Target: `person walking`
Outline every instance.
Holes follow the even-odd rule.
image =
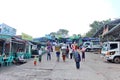
[[[52,47],[49,41],[48,40],[47,47],[47,60],[51,60],[51,47]]]
[[[56,42],[55,48],[57,60],[58,63],[60,59],[60,45],[57,43]]]
[[[72,51],[70,54],[70,59],[72,59]]]
[[[63,46],[61,48],[63,61],[65,62],[66,56],[66,48],[67,50],[66,44],[63,44]]]
[[[49,49],[47,49],[47,60],[51,60],[51,54]]]
[[[82,61],[85,61],[85,52],[86,48],[84,47],[83,46],[81,51],[82,53]]]
[[[81,57],[78,51],[77,52],[77,48],[74,53],[74,59],[76,64],[76,68],[79,69],[80,67]]]
[[[69,47],[67,45],[66,53],[66,57],[69,58]]]
[[[74,52],[77,47],[77,45],[75,41],[71,46],[72,50],[72,52],[70,54],[70,59],[72,59]]]
[[[39,62],[41,62],[42,58],[42,53],[43,51],[41,47],[38,52],[39,54]]]

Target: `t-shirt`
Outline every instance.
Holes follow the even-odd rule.
[[[42,55],[42,50],[37,51],[39,52],[39,55]]]
[[[50,51],[51,51],[51,45],[49,45],[48,47],[47,45],[47,50]]]
[[[71,46],[73,50],[76,50],[77,49],[77,45],[76,44],[72,44]]]
[[[84,47],[82,47],[82,52],[85,52],[86,48]]]
[[[56,52],[60,51],[60,46],[58,45],[55,46],[55,51],[58,51]]]

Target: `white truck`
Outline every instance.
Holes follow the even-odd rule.
[[[104,56],[105,59],[110,62],[120,63],[120,42],[104,42],[102,48],[101,52],[102,56]]]
[[[95,40],[91,40],[93,41],[88,41],[83,43],[83,46],[86,47],[86,51],[88,52],[89,51],[97,51],[101,50],[101,46],[99,41]]]

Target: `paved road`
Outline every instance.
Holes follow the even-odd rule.
[[[86,54],[86,60],[85,62],[81,62],[81,68],[79,69],[80,70],[76,69],[74,60],[72,59],[67,59],[66,62],[63,62],[61,58],[60,62],[56,62],[56,57],[54,53],[52,55],[52,59],[51,61],[47,61],[46,58],[46,53],[44,56],[43,55],[42,62],[37,64],[37,66],[34,66],[33,63],[33,59],[29,59],[27,63],[25,64],[16,66],[16,65],[11,66],[7,67],[0,68],[0,80],[120,80],[120,64],[109,63],[104,61],[103,60],[100,55],[101,54],[87,53]]]

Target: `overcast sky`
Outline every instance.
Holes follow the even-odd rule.
[[[90,30],[89,24],[96,20],[100,21],[105,20],[110,18],[112,19],[119,18],[120,16],[120,10],[119,12],[120,7],[119,5],[120,1],[118,0],[0,0],[0,22],[6,23],[8,25],[16,29],[17,31],[17,35],[19,35],[23,32],[34,37],[34,38],[37,37],[45,36],[45,34],[49,34],[51,32],[56,32],[60,29],[66,29],[68,30],[70,35],[75,34],[84,34],[88,31]]]

